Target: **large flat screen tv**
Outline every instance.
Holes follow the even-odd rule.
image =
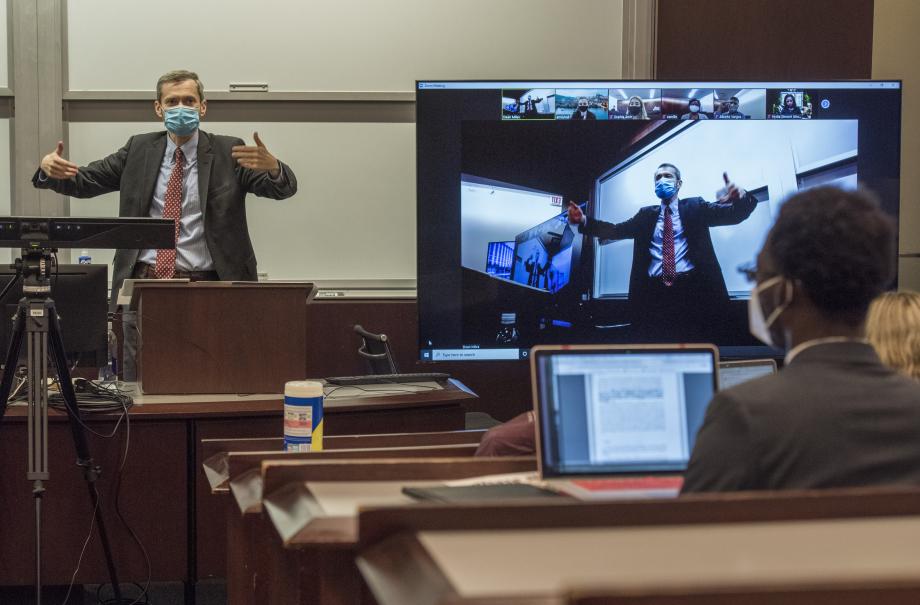
[[[870,189],[896,220],[899,212],[901,82],[894,81],[774,82],[576,81],[418,81],[417,86],[417,192],[419,343],[422,361],[521,359],[536,344],[681,342],[703,340],[718,345],[724,357],[760,356],[771,353],[748,332],[747,305],[751,286],[742,270],[750,269],[783,201],[795,192],[821,185]],[[671,164],[680,174],[679,198],[718,203],[724,194],[725,176],[754,196],[744,211],[706,227],[713,257],[710,282],[720,293],[718,312],[683,335],[679,329],[663,336],[649,325],[632,273],[661,272],[661,259],[634,257],[639,237],[609,240],[586,236],[566,221],[565,205],[574,200],[590,219],[621,224],[659,205],[653,177],[661,164]],[[656,234],[641,235],[654,245]],[[688,268],[678,260],[678,273]]]

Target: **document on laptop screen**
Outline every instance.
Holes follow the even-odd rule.
[[[686,420],[683,414],[683,395],[676,372],[652,373],[639,367],[621,371],[605,371],[589,374],[587,378],[589,386],[589,439],[592,462],[629,462],[645,460],[681,460],[686,450]]]
[[[709,353],[656,353],[561,355],[552,360],[552,396],[555,422],[554,435],[559,441],[553,450],[559,454],[561,467],[629,467],[682,468],[688,459],[705,406],[712,394],[713,360]]]

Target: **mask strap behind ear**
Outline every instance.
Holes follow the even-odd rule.
[[[768,327],[772,325],[791,303],[794,295],[794,286],[790,280],[777,276],[784,280],[785,300],[773,310],[770,315],[766,320],[766,324]]]

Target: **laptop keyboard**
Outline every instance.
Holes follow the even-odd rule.
[[[644,490],[669,489],[680,490],[684,478],[680,476],[647,476],[645,477],[619,478],[591,479],[577,479],[571,480],[572,484],[583,489],[590,491]]]

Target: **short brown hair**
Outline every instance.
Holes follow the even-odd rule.
[[[868,312],[866,324],[866,336],[878,353],[883,362],[901,372],[915,379],[920,379],[920,296],[917,292],[904,291],[884,293],[873,301]]]
[[[157,101],[160,101],[162,96],[162,88],[164,84],[182,82],[188,80],[194,80],[197,86],[199,100],[204,100],[204,91],[203,86],[197,74],[194,72],[186,70],[173,70],[163,75],[158,79],[156,88],[157,96]]]

